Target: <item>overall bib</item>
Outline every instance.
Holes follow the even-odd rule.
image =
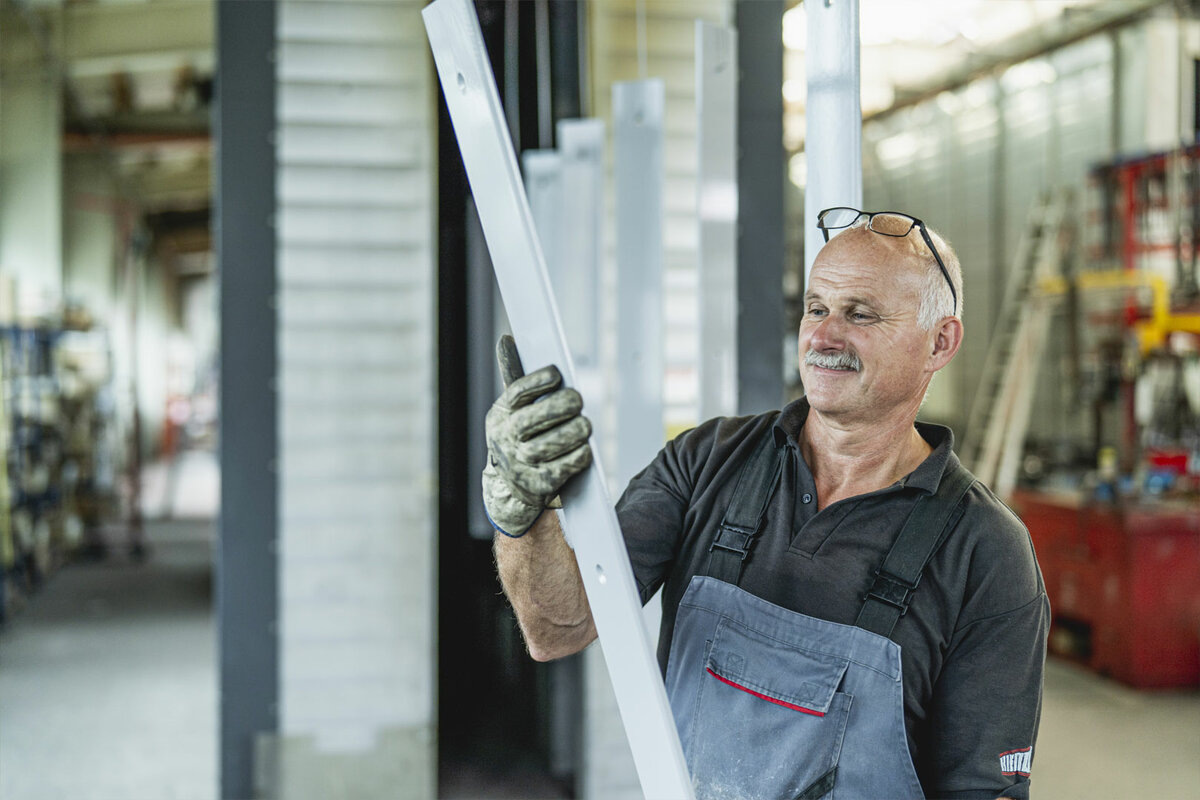
[[[905,727],[900,646],[888,638],[898,618],[905,612],[927,561],[961,513],[960,502],[974,479],[953,457],[935,495],[921,497],[876,575],[854,626],[834,623],[784,609],[736,586],[776,483],[786,446],[777,452],[770,430],[740,473],[729,508],[711,547],[708,575],[694,575],[680,604],[668,662],[666,687],[698,800],[799,800],[803,798],[920,798],[923,794],[908,749]]]

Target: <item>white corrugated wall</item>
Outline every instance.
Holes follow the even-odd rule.
[[[279,82],[278,186],[279,286],[281,729],[279,797],[433,797],[435,792],[436,558],[435,472],[436,388],[433,159],[436,131],[432,81],[418,0],[330,1],[285,0],[280,4],[277,63]]]

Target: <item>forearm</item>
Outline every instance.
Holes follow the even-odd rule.
[[[531,656],[537,661],[549,661],[579,652],[596,638],[596,631],[583,584],[573,552],[565,540],[555,512],[546,510],[525,535],[516,539],[496,534],[494,547],[498,571],[504,590],[515,611]]]

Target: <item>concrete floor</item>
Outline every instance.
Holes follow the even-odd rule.
[[[1052,659],[1047,668],[1042,721],[1032,774],[1032,787],[1038,797],[1065,800],[1092,798],[1154,798],[1158,800],[1200,798],[1200,690],[1146,692],[1133,690],[1070,664]]]
[[[22,612],[0,633],[0,798],[7,800],[209,800],[216,796],[216,724],[215,629],[210,605],[212,522],[149,523],[146,533],[151,550],[147,562],[138,564],[120,554],[102,562],[70,565],[52,576]]]
[[[103,563],[71,565],[57,574],[0,636],[0,799],[5,800],[216,800],[216,722],[215,634],[210,595],[212,522],[155,522],[148,526],[149,560],[139,564],[120,556]],[[1064,663],[1052,662],[1048,668],[1043,723],[1033,771],[1036,796],[1043,798],[1200,798],[1200,691],[1138,693]],[[520,797],[507,787],[485,796]],[[455,797],[471,797],[464,786],[455,788]],[[483,779],[463,782],[487,786]]]

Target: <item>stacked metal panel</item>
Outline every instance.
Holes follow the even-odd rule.
[[[420,20],[421,2],[286,2],[280,5],[278,40],[279,115],[278,154],[280,486],[281,700],[280,797],[433,797],[435,784],[435,513],[435,290],[432,250],[434,107],[427,49]]]
[[[663,321],[665,383],[663,391],[664,442],[668,435],[695,425],[699,418],[699,358],[697,180],[697,144],[695,78],[695,23],[697,19],[728,25],[733,17],[731,0],[661,0],[641,3],[631,0],[589,4],[591,63],[591,116],[614,120],[612,84],[652,77],[664,82],[662,227],[664,300]],[[583,798],[638,798],[642,797],[600,653],[594,649],[587,654],[584,773],[579,786]],[[610,206],[607,211],[606,260],[601,278],[603,291],[610,296],[616,293],[615,234],[616,210]],[[602,359],[613,365],[618,324],[616,303],[608,303],[603,324]]]
[[[695,22],[699,19],[721,24],[731,24],[733,3],[728,0],[664,0],[642,3],[629,0],[590,4],[590,23],[592,116],[612,120],[612,83],[653,77],[665,83],[664,129],[663,264],[666,297],[664,324],[666,382],[664,391],[666,429],[677,432],[697,423],[699,416],[699,387],[697,367],[699,361],[697,184],[697,147],[695,77]],[[605,274],[610,292],[616,271],[611,258],[614,237],[606,236],[610,255]],[[607,319],[602,330],[616,331],[616,319]],[[615,213],[610,209],[607,216],[611,230]],[[644,41],[643,57],[639,56],[638,42]],[[639,6],[643,12],[639,25]]]

